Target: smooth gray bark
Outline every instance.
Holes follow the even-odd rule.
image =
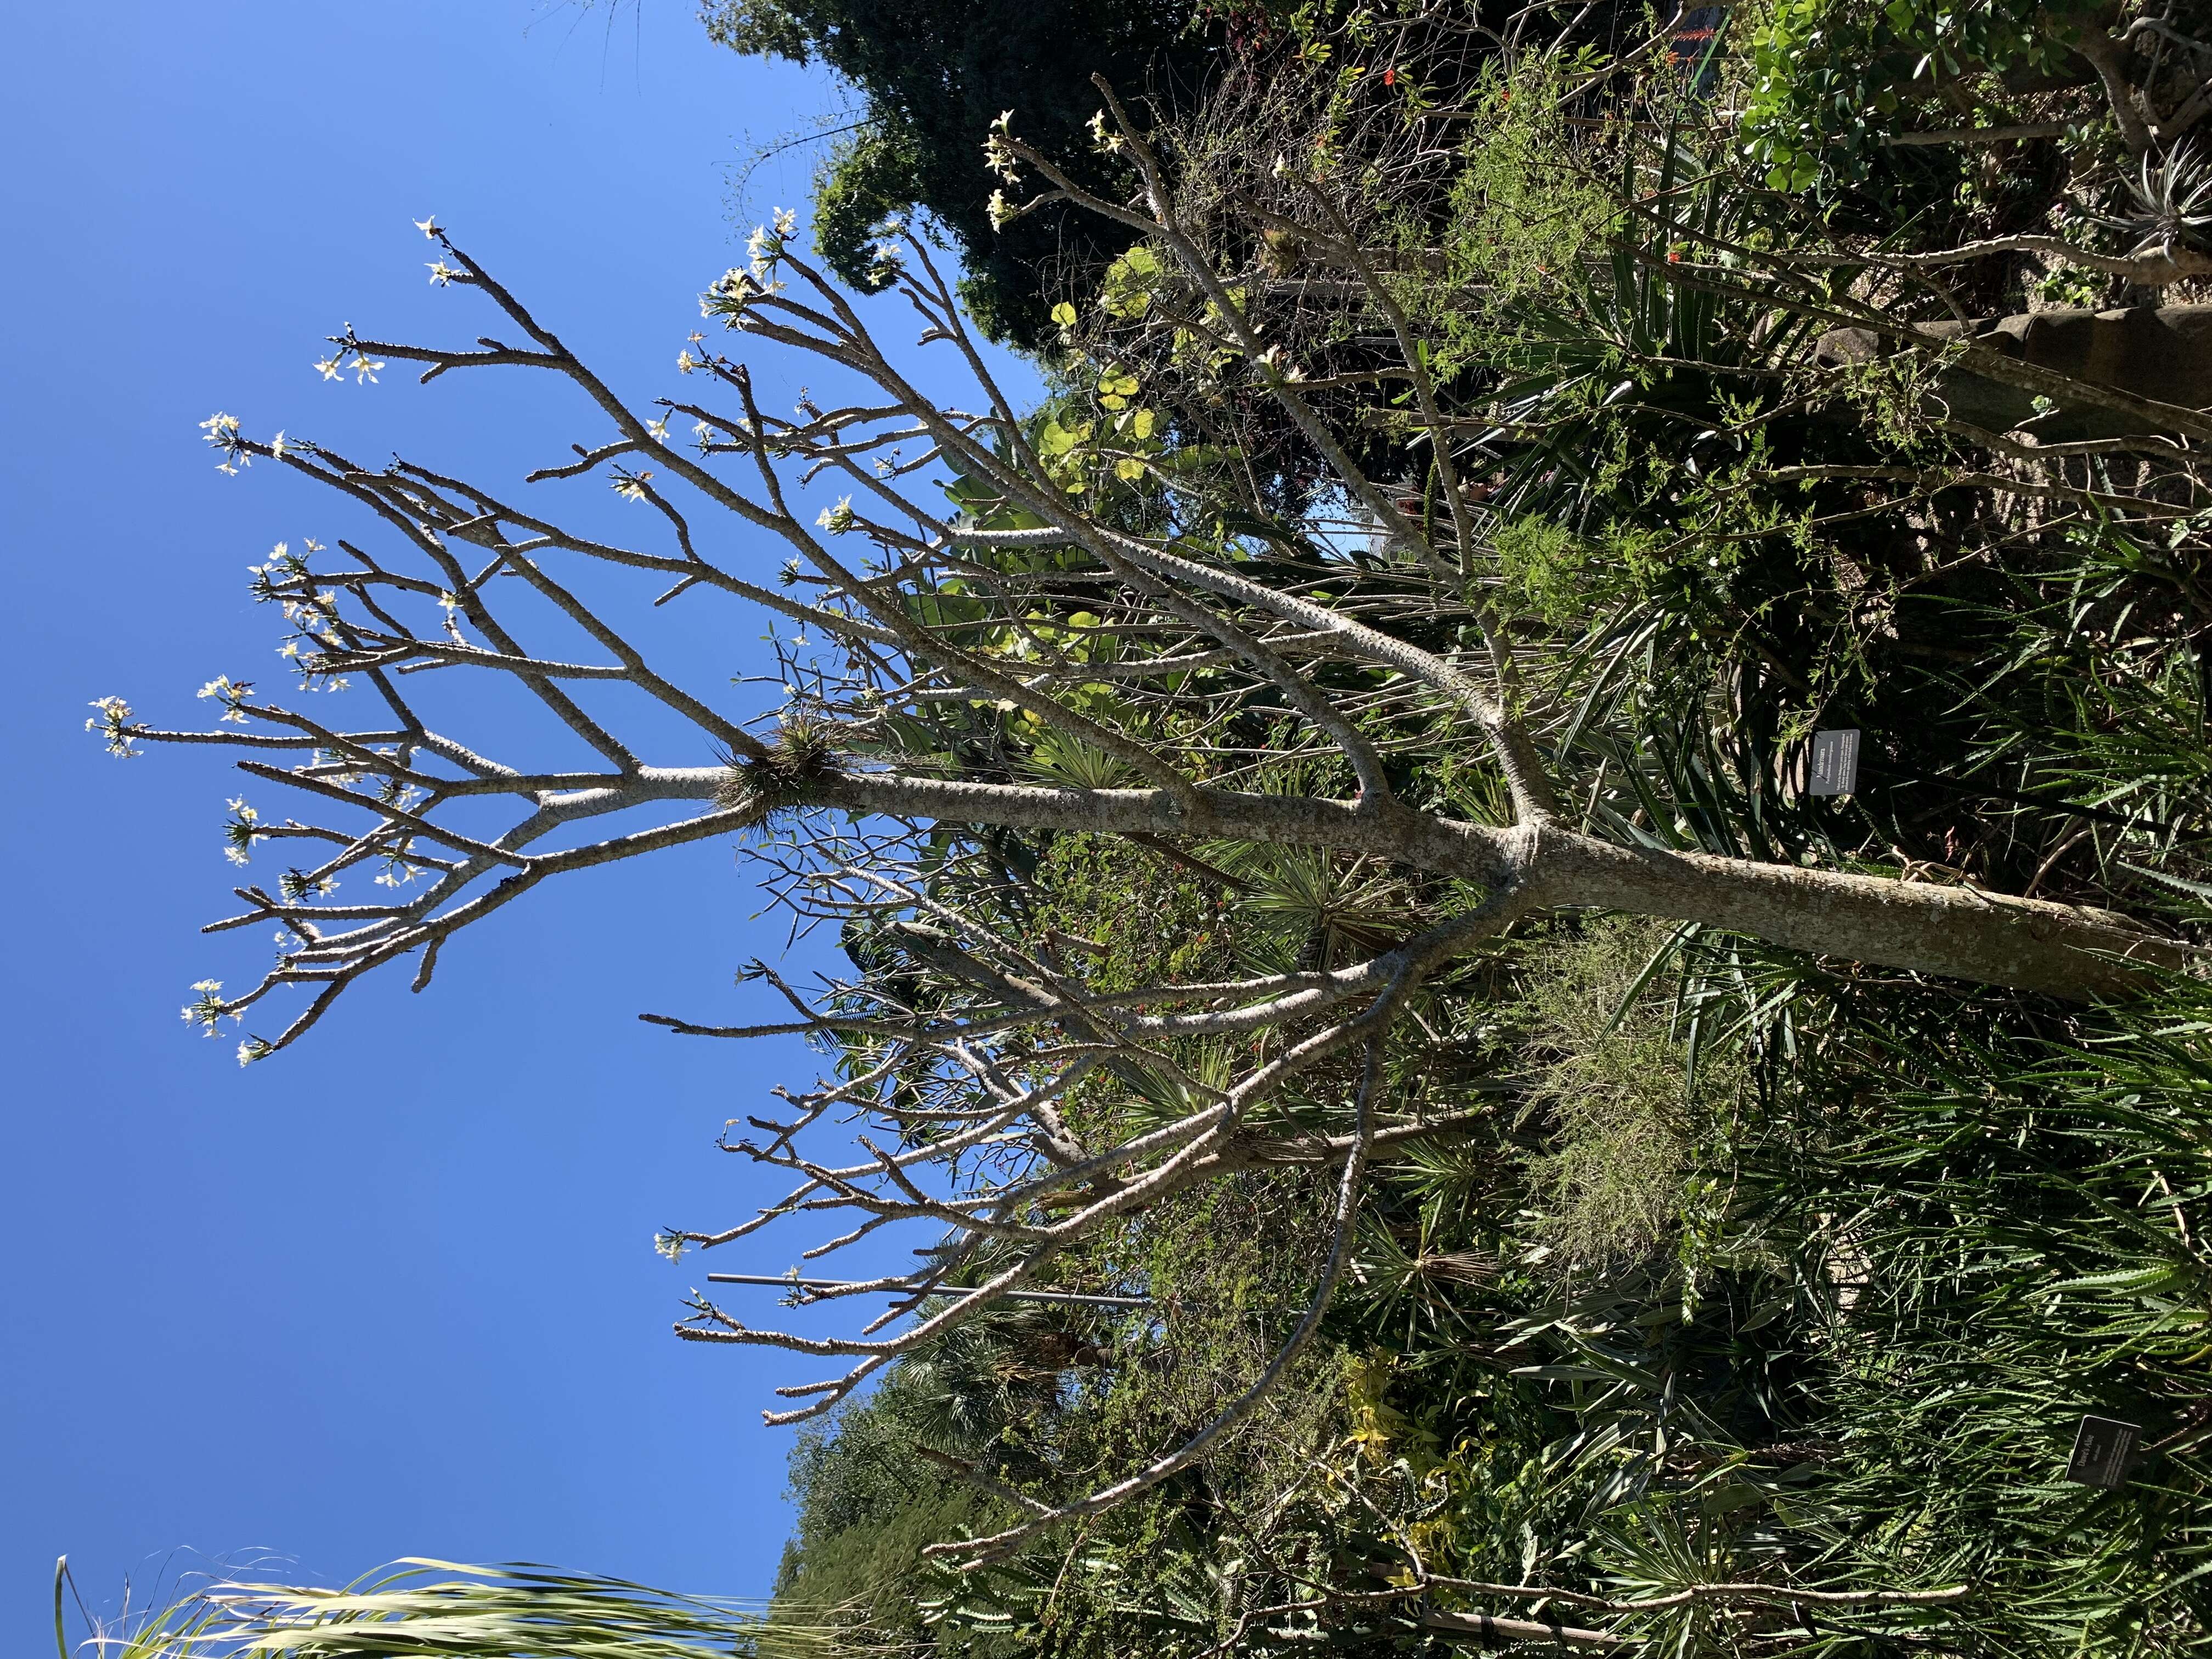
[[[1441,818],[1397,805],[1200,789],[1198,817],[1182,812],[1163,791],[1088,791],[921,780],[878,774],[836,773],[792,789],[787,804],[840,807],[850,811],[1019,828],[1212,838],[1368,853],[1498,890],[1516,888],[1541,908],[1588,907],[1691,921],[1792,948],[1876,965],[2084,1000],[2140,989],[2146,968],[2183,969],[2194,957],[2188,947],[2110,912],[1955,887],[1686,853],[1623,848],[1543,820],[1506,830]]]

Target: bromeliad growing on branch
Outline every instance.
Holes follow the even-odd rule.
[[[2185,946],[2107,912],[1978,890],[1632,844],[1590,832],[1554,776],[1561,712],[1530,682],[1490,569],[1489,531],[1436,384],[1429,342],[1320,179],[1301,237],[1358,283],[1387,331],[1396,424],[1425,440],[1434,475],[1424,501],[1364,467],[1342,412],[1187,227],[1157,156],[1111,97],[1100,139],[1126,151],[1145,181],[1133,205],[1094,198],[1000,125],[994,156],[1133,232],[1183,286],[1187,329],[1205,351],[1237,362],[1329,473],[1304,523],[1284,525],[1238,458],[1176,445],[1133,375],[1109,370],[1092,421],[1024,418],[998,385],[922,240],[905,240],[896,295],[973,383],[974,407],[946,407],[894,362],[853,301],[790,249],[782,222],[703,297],[708,316],[857,389],[781,415],[762,409],[746,363],[695,337],[678,365],[707,384],[701,395],[633,409],[477,261],[430,224],[443,278],[487,297],[514,336],[456,349],[344,337],[334,365],[531,369],[568,381],[597,412],[598,441],[532,482],[611,470],[618,490],[654,511],[659,541],[634,546],[583,535],[477,483],[409,461],[374,471],[302,440],[256,440],[227,416],[208,428],[228,466],[272,461],[349,497],[380,524],[380,540],[283,553],[256,574],[258,592],[293,619],[303,682],[358,681],[383,707],[359,727],[218,679],[216,730],[159,731],[112,698],[99,706],[110,746],[210,742],[247,751],[241,769],[329,809],[310,822],[237,817],[234,848],[291,839],[327,854],[218,927],[277,923],[288,942],[264,981],[235,1000],[208,987],[194,1012],[210,1025],[298,988],[307,1007],[246,1059],[288,1047],[364,974],[410,957],[420,987],[453,934],[559,874],[721,836],[754,836],[796,908],[845,921],[872,967],[774,1028],[834,1039],[844,1066],[742,1150],[792,1174],[789,1195],[739,1227],[668,1237],[669,1250],[727,1243],[787,1215],[830,1216],[845,1230],[810,1260],[899,1221],[940,1230],[914,1273],[805,1288],[808,1300],[890,1294],[893,1308],[853,1338],[752,1330],[703,1301],[685,1335],[815,1352],[846,1365],[783,1419],[823,1413],[884,1366],[1008,1297],[1048,1290],[1054,1262],[1167,1195],[1261,1162],[1334,1170],[1334,1229],[1310,1305],[1273,1362],[1199,1434],[1101,1491],[1058,1506],[1018,1495],[1019,1526],[945,1549],[980,1560],[1158,1485],[1203,1455],[1298,1358],[1345,1268],[1365,1167],[1377,1149],[1455,1127],[1393,1100],[1388,1043],[1431,978],[1536,912],[1575,906],[1670,918],[1854,962],[2076,998],[2124,993],[2148,970],[2183,964]],[[1212,877],[1254,848],[1367,862],[1424,884],[1437,902],[1400,935],[1291,971],[1103,992],[1062,953],[949,891],[944,872],[1005,831],[1131,837]],[[830,644],[840,660],[810,671],[771,727],[690,686],[581,592],[577,570],[629,572],[660,602],[756,605]],[[572,754],[508,751],[493,733],[440,730],[405,678],[433,667],[505,675],[573,733]],[[1495,781],[1492,815],[1454,816],[1393,734],[1413,727]],[[596,695],[610,681],[657,702],[686,735],[619,731]],[[854,1161],[833,1164],[800,1149],[810,1130],[842,1112],[867,1121]],[[328,902],[331,882],[364,866],[382,871],[383,902]],[[751,580],[757,532],[796,555],[780,587]],[[1262,765],[1228,737],[1258,708],[1275,719]],[[521,611],[566,619],[567,647],[531,640]],[[1300,1092],[1328,1097],[1326,1121],[1284,1109]],[[800,495],[828,481],[842,499],[817,515]],[[1335,775],[1349,787],[1308,793],[1284,781]]]

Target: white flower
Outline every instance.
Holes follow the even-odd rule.
[[[325,380],[333,380],[342,378],[342,365],[336,355],[315,362],[313,367],[320,373]]]
[[[825,508],[817,518],[817,525],[835,535],[848,532],[854,526],[855,519],[851,505],[851,496],[842,497],[833,507]]]
[[[212,1036],[216,1034],[219,1019],[228,1011],[221,995],[222,981],[203,980],[190,987],[195,994],[195,1000],[180,1010],[181,1017],[186,1021],[201,1024],[206,1036]]]
[[[135,757],[141,752],[131,747],[131,737],[127,726],[132,712],[125,701],[118,697],[109,696],[91,701],[90,706],[99,712],[86,721],[86,731],[104,732],[107,751],[120,757]]]
[[[356,374],[356,383],[376,383],[378,373],[386,366],[384,362],[368,360],[364,354],[356,352],[352,362],[346,366]]]
[[[434,216],[421,221],[412,222],[416,228],[424,234],[427,239],[434,239],[440,232]]]
[[[441,259],[427,264],[426,268],[430,273],[428,280],[431,284],[442,287],[449,285],[455,277],[464,276],[465,272],[459,268],[449,265]]]
[[[274,434],[270,442],[270,447],[272,458],[282,459],[285,450],[285,434],[281,429]]]
[[[647,429],[658,441],[665,441],[668,435],[668,425],[671,416],[666,412],[658,419],[646,423]]]
[[[199,423],[206,441],[224,452],[227,459],[218,465],[217,471],[234,475],[243,467],[251,465],[252,456],[243,447],[239,436],[240,422],[236,417],[220,411]]]
[[[796,233],[797,222],[795,212],[790,209],[780,207],[773,210],[773,219],[775,233],[779,237],[789,237]]]

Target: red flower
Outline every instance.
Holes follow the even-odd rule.
[[[1395,86],[1395,66],[1386,67],[1382,79],[1386,87]]]

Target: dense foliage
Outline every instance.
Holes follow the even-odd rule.
[[[909,1561],[903,1641],[1028,1652],[1439,1642],[1436,1608],[1564,1620],[1686,1652],[2176,1652],[2205,1644],[2208,1265],[2202,1253],[2212,1003],[2194,982],[2100,1012],[1826,965],[1698,930],[1589,920],[1531,930],[1433,988],[1389,1074],[1407,1110],[1481,1109],[1462,1134],[1387,1170],[1322,1360],[1234,1446],[1134,1510],[965,1578]],[[1426,146],[1427,91],[1406,35],[1352,32],[1301,86],[1233,81],[1180,134],[1186,202],[1262,198],[1281,228],[1252,242],[1227,209],[1193,223],[1320,385],[1375,374],[1374,315],[1291,184],[1269,196],[1250,156],[1322,154],[1395,247],[1389,287],[1437,342],[1444,393],[1468,415],[1470,494],[1555,719],[1549,735],[1593,817],[1659,843],[2047,892],[2187,920],[2204,914],[2208,807],[2202,495],[2148,435],[2084,442],[2021,471],[2019,445],[1942,418],[1943,359],[1824,359],[1828,330],[1943,317],[1943,294],[1883,269],[1881,242],[1755,187],[1778,152],[1762,136],[1735,161],[1696,101],[1645,81],[1662,137],[1572,116],[1624,96],[1603,59],[1553,53],[1514,70],[1453,67],[1460,141]],[[1138,1447],[1168,1445],[1255,1363],[1243,1322],[1294,1316],[1301,1278],[1270,1286],[1258,1266],[1313,1254],[1322,1183],[1286,1171],[1191,1223],[1165,1216],[1066,1282],[1149,1292],[1172,1320],[1062,1316],[1056,1382],[1040,1389],[1035,1334],[1008,1329],[996,1373],[1030,1379],[951,1437],[898,1382],[846,1413],[793,1469],[803,1510],[845,1488],[840,1446],[956,1447],[970,1473],[936,1465],[888,1511],[904,1517],[982,1478],[1042,1492],[1095,1484],[1130,1459],[1130,1429],[1178,1387],[1202,1403],[1153,1424]],[[1407,930],[1436,897],[1384,870],[1196,846],[1189,857],[1060,837],[1036,848],[1020,921],[1093,986],[1140,984],[1193,949],[1253,964],[1327,961],[1337,930]],[[1291,479],[1308,461],[1231,357],[1207,352],[1168,260],[1140,246],[1113,268],[1094,307],[1060,315],[1068,392],[1050,418],[1074,459],[1152,407],[1183,453],[1270,455]],[[1410,632],[1452,627],[1408,571],[1290,544],[1273,580],[1313,582]],[[1393,717],[1379,684],[1372,719],[1407,782],[1480,817],[1483,781]],[[2146,1449],[2128,1486],[2108,1493],[2063,1478],[2085,1413],[2142,1425]],[[1810,729],[1862,728],[1867,782],[1844,802],[1812,799],[1791,779]],[[1228,746],[1297,791],[1261,697]],[[802,1532],[781,1604],[812,1618],[834,1597]],[[1407,500],[1433,519],[1450,509],[1417,434],[1403,453]],[[1966,283],[2022,295],[2019,274],[1967,269]],[[1771,76],[1779,15],[1741,69]],[[1929,180],[1892,173],[1893,215]]]
[[[1083,128],[1098,103],[1088,77],[1097,72],[1172,106],[1195,97],[1223,33],[1184,0],[715,0],[702,10],[713,39],[741,52],[823,64],[849,82],[863,104],[857,128],[840,139],[821,170],[815,207],[817,245],[832,270],[865,292],[884,283],[875,251],[885,221],[924,212],[951,235],[969,276],[963,293],[987,332],[1029,345],[1049,337],[1049,309],[1060,291],[1121,252],[1128,241],[1097,221],[1061,212],[1000,231],[986,209],[992,189],[980,137],[1003,110],[1018,109],[1028,130],[1066,153],[1080,155]],[[1117,184],[1111,169],[1091,167],[1085,177],[1098,185]]]

